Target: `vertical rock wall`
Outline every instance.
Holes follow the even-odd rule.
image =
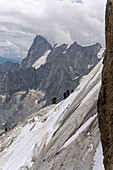
[[[99,125],[101,133],[101,139],[103,148],[104,160],[104,165],[106,170],[113,170],[113,0],[108,0],[106,6],[106,10],[105,27],[106,45],[106,51],[104,61],[104,66],[102,74],[102,85],[98,101],[98,111]]]

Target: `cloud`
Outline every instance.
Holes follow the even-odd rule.
[[[20,58],[25,58],[29,48],[30,47],[33,40],[34,36],[33,34],[30,34],[23,32],[21,27],[17,25],[13,24],[10,24],[2,23],[2,27],[0,27],[0,56],[9,58],[18,58],[20,55]],[[17,31],[10,31],[13,30],[12,29]]]
[[[53,44],[57,43],[61,43],[65,42],[70,44],[75,41],[82,45],[91,44],[97,42],[97,41],[103,45],[104,45],[104,28],[105,8],[106,0],[51,0],[0,0],[0,8],[1,6],[0,15],[0,28],[4,29],[10,32],[14,32],[19,31],[25,32],[27,34],[34,34],[32,35],[40,34],[45,37],[46,37],[49,42]],[[10,27],[7,26],[10,25]]]

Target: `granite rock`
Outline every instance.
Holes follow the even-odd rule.
[[[105,169],[108,170],[113,170],[113,1],[109,0],[107,1],[106,10],[105,26],[106,42],[106,50],[104,60],[104,66],[102,74],[102,85],[98,101],[98,111],[99,125],[101,133],[101,139],[103,148],[104,160]]]

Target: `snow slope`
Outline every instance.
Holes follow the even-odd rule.
[[[43,146],[47,144],[50,140],[54,132],[58,127],[60,122],[60,120],[65,113],[69,106],[72,102],[75,97],[74,92],[68,100],[67,102],[66,100],[62,103],[63,102],[58,103],[55,107],[42,117],[39,117],[41,116],[37,114],[36,116],[29,119],[23,124],[27,124],[25,125],[19,125],[16,127],[17,133],[15,137],[14,134],[13,134],[15,130],[12,130],[11,135],[12,136],[7,136],[7,134],[5,135],[4,142],[8,139],[6,138],[13,140],[12,144],[4,151],[0,153],[0,164],[1,168],[0,170],[14,170],[18,169],[17,170],[22,166],[25,165],[29,167],[30,168],[32,164],[33,151],[35,147],[43,148]]]
[[[93,170],[98,170],[96,169],[102,170],[100,169],[104,170],[104,168],[103,164],[100,164],[100,162],[103,162],[103,154],[101,142],[100,142],[96,150],[96,151],[94,159],[94,165]]]
[[[102,160],[102,152],[100,152],[100,162],[97,162],[96,155],[95,156],[96,151],[101,149],[97,148],[100,140],[97,117],[96,104],[101,83],[100,80],[100,76],[102,69],[102,59],[99,64],[86,76],[84,76],[79,85],[77,89],[66,99],[55,105],[52,105],[48,107],[43,109],[39,112],[32,115],[25,121],[21,122],[14,128],[10,131],[0,137],[0,170],[18,170],[22,167],[27,168],[37,169],[43,170],[47,169],[48,170],[52,168],[55,170],[62,169],[72,170],[73,169],[85,170],[92,169],[98,166],[98,170],[104,170]],[[46,114],[40,114],[44,112]],[[97,165],[100,164],[100,166]]]

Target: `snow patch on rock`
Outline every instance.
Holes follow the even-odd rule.
[[[51,50],[47,50],[44,55],[37,60],[32,66],[33,67],[36,69],[38,69],[40,66],[45,64],[46,63],[46,59]]]
[[[79,78],[78,76],[74,78],[71,80],[75,80]]]
[[[55,46],[55,48],[59,47],[63,44],[61,43],[57,43]]]
[[[92,64],[93,65],[88,64],[87,68],[89,69],[94,65]]]

